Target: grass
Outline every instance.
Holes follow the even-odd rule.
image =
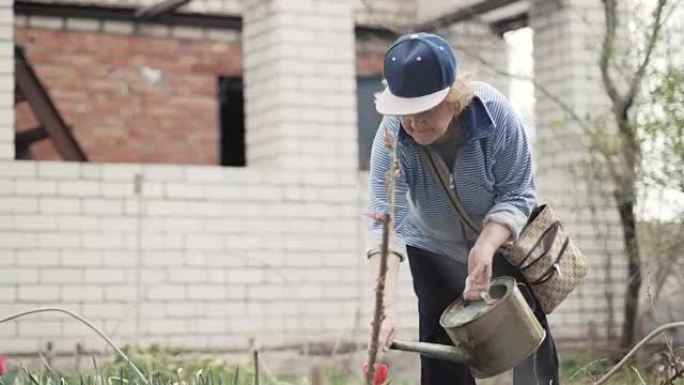
[[[254,384],[254,374],[252,366],[245,356],[240,364],[231,363],[226,360],[209,357],[192,357],[155,346],[143,350],[128,346],[122,349],[143,373],[148,384],[139,378],[129,362],[118,357],[99,362],[93,359],[87,368],[82,368],[77,372],[73,370],[54,370],[46,365],[32,366],[28,369],[21,366],[10,366],[10,371],[0,378],[0,385],[250,385]],[[615,363],[598,352],[578,350],[564,350],[561,355],[562,361],[561,383],[565,385],[581,385],[590,384],[609,371]],[[658,365],[646,362],[643,358],[639,361],[633,362],[622,370],[607,383],[611,385],[664,385],[665,375],[653,369]],[[320,366],[321,385],[358,385],[362,383],[361,375],[353,370],[345,369],[345,365],[329,362]],[[260,385],[310,385],[308,373],[295,372],[273,374],[264,366],[260,375]],[[416,369],[401,370],[394,363],[394,374],[391,366],[390,375],[393,385],[410,385],[406,376]],[[684,385],[684,379],[678,378],[669,385]],[[507,384],[507,380],[483,383]]]

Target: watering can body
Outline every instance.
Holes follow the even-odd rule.
[[[534,303],[531,294],[527,293],[528,299],[522,293],[517,282],[511,277],[501,277],[492,281],[489,293],[483,300],[468,302],[460,298],[445,309],[440,318],[440,324],[445,330],[454,346],[422,342],[396,341],[390,346],[391,349],[416,352],[430,357],[467,364],[476,378],[485,378],[495,376],[513,368],[530,355],[540,346],[546,336],[546,332],[539,323],[527,301]]]

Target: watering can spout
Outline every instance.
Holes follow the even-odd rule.
[[[390,345],[390,349],[419,353],[428,357],[440,359],[457,363],[466,363],[470,357],[466,352],[458,347],[454,346],[433,343],[406,341],[395,341]]]

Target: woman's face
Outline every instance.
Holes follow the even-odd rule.
[[[422,145],[429,145],[437,141],[446,133],[454,111],[449,103],[444,101],[429,110],[419,113],[411,115],[405,115],[400,117],[403,128],[416,142]]]

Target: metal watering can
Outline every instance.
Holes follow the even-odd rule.
[[[462,297],[457,299],[445,309],[440,318],[440,324],[445,330],[454,346],[422,342],[396,341],[391,344],[390,349],[420,353],[426,356],[453,362],[463,363],[469,366],[473,375],[478,378],[485,378],[495,376],[511,369],[534,352],[544,340],[546,333],[539,323],[530,307],[535,303],[526,286],[518,283],[511,277],[499,277],[492,281],[489,292],[482,293],[479,301],[465,301]]]

